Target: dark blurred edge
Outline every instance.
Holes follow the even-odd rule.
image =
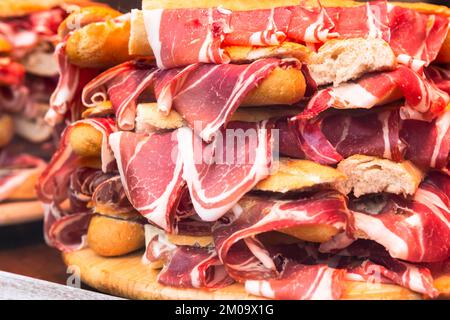
[[[97,0],[97,1],[110,4],[113,7],[120,10],[122,12],[128,12],[132,9],[139,8],[140,10],[141,6],[142,0]],[[449,5],[449,1],[447,0],[439,0],[425,1],[405,0],[401,0],[399,1],[406,2],[427,2],[437,4],[445,5]],[[301,0],[299,0],[300,3]]]

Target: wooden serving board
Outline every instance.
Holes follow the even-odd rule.
[[[90,286],[102,292],[131,299],[179,300],[236,300],[259,299],[257,297],[247,294],[242,285],[237,284],[215,291],[173,288],[161,285],[156,281],[158,271],[152,270],[141,262],[142,252],[115,258],[108,258],[97,256],[90,248],[75,252],[63,254],[64,263],[69,266],[76,266],[80,269],[81,280]],[[391,300],[406,299],[420,299],[421,296],[407,289],[393,285],[385,285],[369,284],[358,282],[349,282],[344,293],[344,299],[387,299]]]
[[[7,226],[38,221],[43,219],[43,208],[41,202],[37,201],[31,201],[15,202],[0,204],[0,226]]]

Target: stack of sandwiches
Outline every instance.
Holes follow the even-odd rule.
[[[48,243],[66,252],[88,247],[100,256],[115,258],[144,248],[143,263],[158,271],[158,284],[181,289],[218,290],[233,285],[251,296],[275,299],[412,298],[449,297],[450,215],[450,55],[450,8],[425,4],[378,1],[363,3],[344,0],[311,1],[281,0],[274,1],[198,0],[183,3],[167,0],[144,0],[142,9],[123,15],[95,7],[72,14],[66,21],[82,20],[82,27],[71,31],[64,22],[60,28],[60,53],[64,61],[61,82],[54,94],[65,108],[55,108],[52,116],[66,117],[71,105],[83,105],[74,113],[80,116],[65,129],[57,152],[39,180],[38,193],[46,209],[45,231]],[[79,75],[98,73],[90,82]]]
[[[49,108],[49,101],[58,81],[58,66],[54,56],[55,46],[58,42],[57,29],[71,11],[75,11],[88,4],[88,1],[63,1],[59,0],[37,1],[17,1],[3,0],[0,4],[0,209],[5,216],[16,212],[42,216],[42,209],[36,195],[35,186],[38,177],[42,172],[55,149],[56,134],[60,128],[55,129],[45,122],[44,118]]]

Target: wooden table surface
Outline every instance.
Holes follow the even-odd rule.
[[[4,271],[48,281],[60,284],[65,284],[69,275],[66,272],[66,267],[61,259],[61,255],[57,250],[47,247],[43,239],[42,232],[42,222],[30,224],[0,228],[0,271]]]

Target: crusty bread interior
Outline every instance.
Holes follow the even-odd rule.
[[[356,79],[367,73],[377,71],[393,69],[396,65],[396,59],[394,54],[388,43],[381,39],[375,39],[353,38],[355,39],[336,40],[332,40],[325,43],[319,50],[309,67],[311,75],[318,85],[323,85],[332,84],[335,86],[347,81]]]
[[[348,194],[352,192],[356,198],[367,194],[384,193],[383,192],[395,194],[410,195],[414,194],[423,178],[423,172],[416,167],[411,162],[407,161],[399,163],[389,160],[375,157],[360,155],[355,155],[340,162],[338,166],[338,170],[342,171],[349,179],[341,181],[336,184],[336,188],[344,194]]]

